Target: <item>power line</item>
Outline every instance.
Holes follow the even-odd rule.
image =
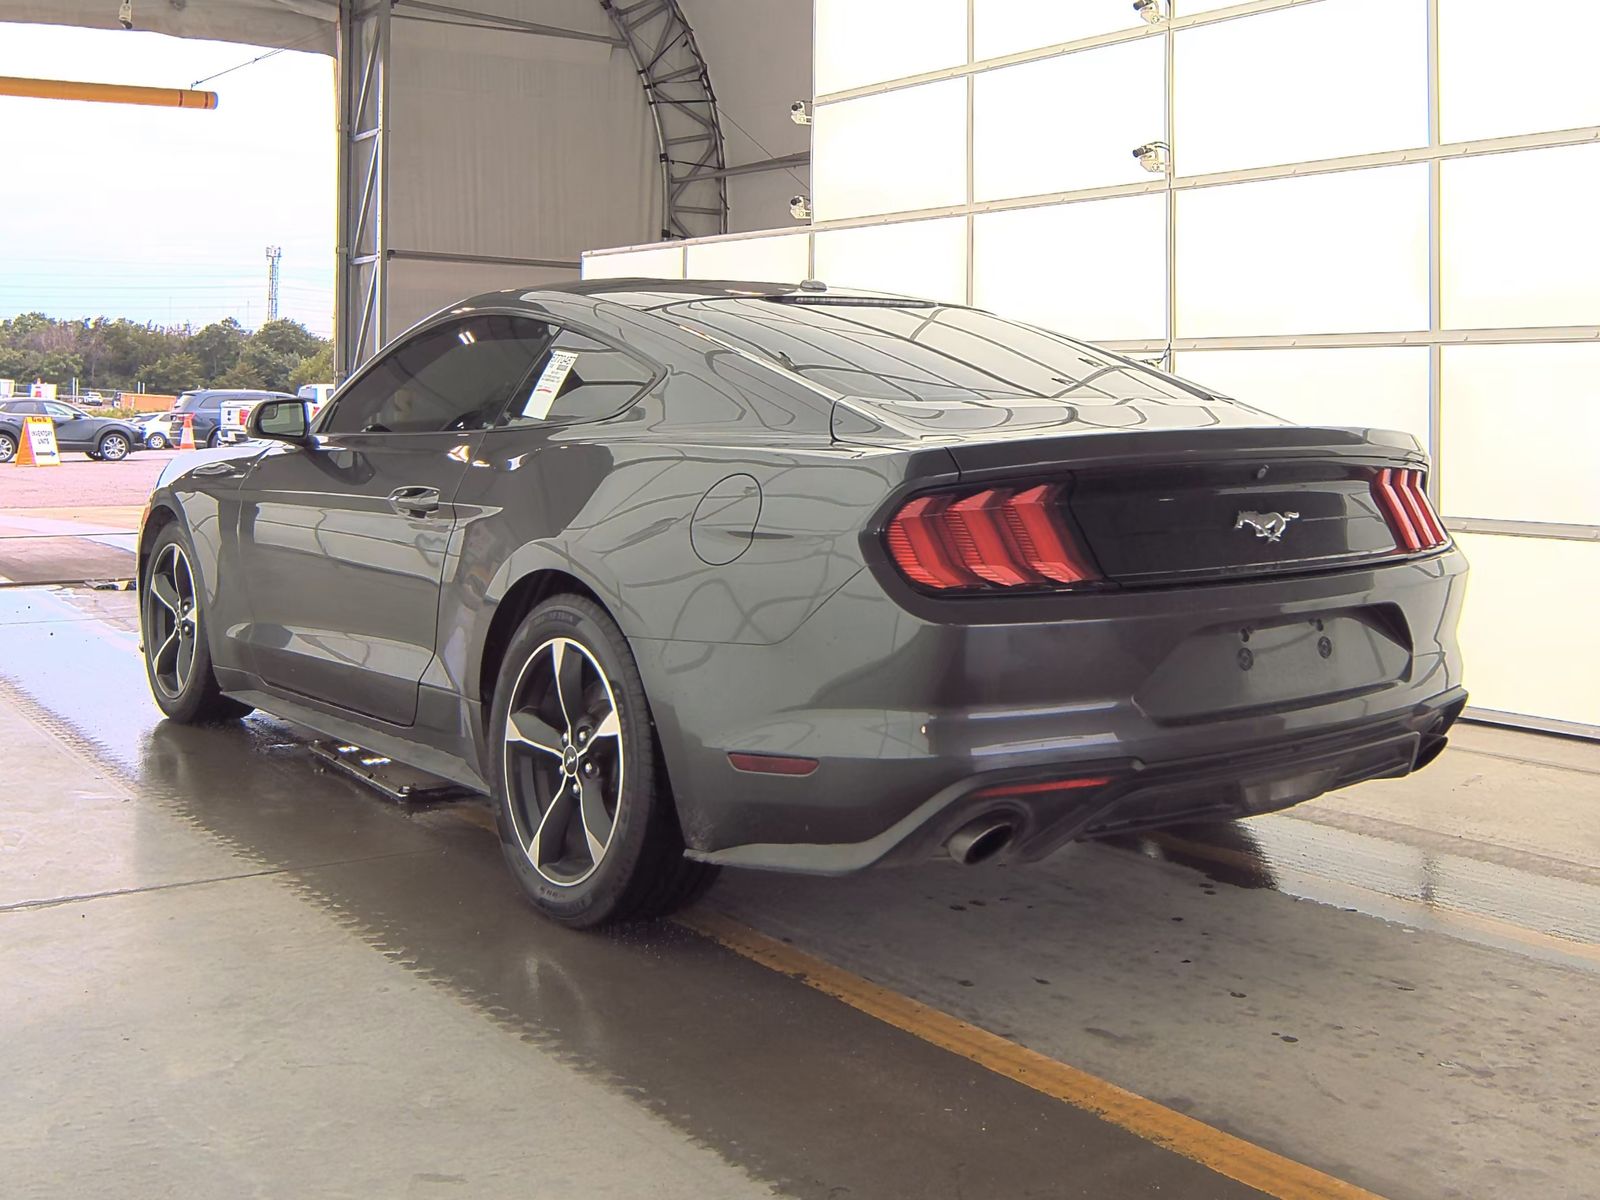
[[[195,81],[189,85],[191,89],[197,88],[202,84],[271,58],[288,50],[299,50],[315,41],[321,40],[324,35],[320,31],[285,46],[271,50],[256,57]]]
[[[742,133],[764,154],[770,159],[778,157],[724,109],[718,104],[718,113],[721,119],[726,120]],[[809,187],[808,183],[795,173],[791,168],[786,167],[782,169],[803,186]]]

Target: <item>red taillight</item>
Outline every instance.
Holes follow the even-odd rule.
[[[1422,471],[1413,469],[1383,469],[1378,472],[1371,485],[1373,495],[1391,530],[1398,549],[1407,553],[1435,549],[1445,544],[1448,537],[1424,490]]]
[[[1072,584],[1100,579],[1099,573],[1075,543],[1058,505],[1059,485],[1044,484],[1025,489],[991,488],[956,497],[946,494],[916,497],[901,508],[888,523],[885,544],[902,573],[913,582],[937,590],[986,587],[1007,588]]]

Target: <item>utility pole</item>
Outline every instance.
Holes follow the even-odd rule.
[[[269,264],[267,300],[267,322],[278,319],[279,301],[280,262],[282,255],[282,248],[278,246],[267,246],[265,252]]]

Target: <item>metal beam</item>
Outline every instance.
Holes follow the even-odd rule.
[[[387,256],[392,260],[441,262],[579,270],[581,264],[576,260],[514,257],[480,254],[398,249],[390,249]]]
[[[1176,16],[1154,25],[1143,24],[1107,33],[899,78],[818,95],[815,99],[818,105],[875,95],[962,76],[980,74],[1007,67],[1152,37],[1160,37],[1169,32],[1320,2],[1325,0],[1248,0],[1243,3],[1186,16]]]
[[[662,239],[678,239],[721,234],[727,227],[726,177],[733,172],[727,167],[719,115],[705,62],[676,0],[648,0],[631,4],[599,0],[633,58],[657,135],[662,189]]]
[[[414,9],[458,20],[437,23],[464,24],[468,27],[517,32],[549,37],[591,42],[620,47],[625,44],[621,37],[542,24],[502,15],[484,12],[431,2],[431,0],[399,0],[394,16],[398,19],[425,20],[429,18],[413,16],[405,10]]]
[[[337,238],[338,286],[335,316],[335,369],[341,380],[384,345],[388,335],[388,265],[386,204],[389,188],[388,132],[390,113],[389,81],[391,10],[389,3],[368,4],[361,0],[340,0],[337,39],[338,102],[338,221]]]

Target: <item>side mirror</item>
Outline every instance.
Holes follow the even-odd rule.
[[[306,402],[296,399],[265,399],[254,405],[247,422],[247,435],[252,438],[275,440],[304,445],[310,441],[310,422]]]

